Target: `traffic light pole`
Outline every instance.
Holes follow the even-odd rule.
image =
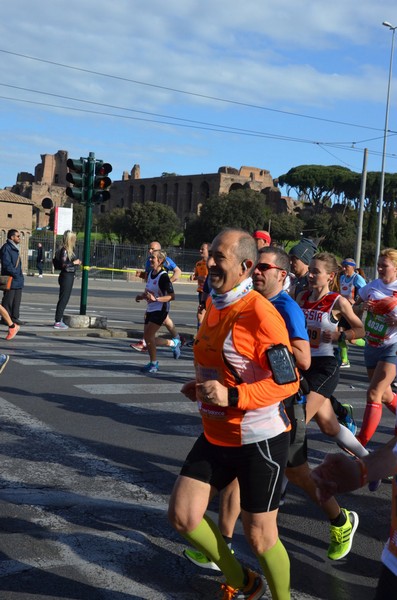
[[[80,306],[80,315],[86,315],[87,307],[88,286],[88,282],[90,263],[90,247],[92,223],[92,206],[93,188],[95,173],[95,154],[90,151],[87,166],[87,177],[88,177],[85,203],[86,203],[85,225],[83,258],[82,275],[81,295]]]
[[[90,251],[92,220],[92,206],[103,202],[109,200],[110,196],[108,189],[111,185],[111,181],[108,175],[112,170],[112,165],[101,160],[95,160],[95,153],[90,152],[88,158],[80,157],[80,159],[67,159],[67,166],[69,170],[66,176],[66,181],[73,185],[66,188],[66,195],[76,201],[86,205],[84,244],[82,268],[82,279],[80,309],[80,315],[86,315],[87,307],[88,283],[90,264]]]

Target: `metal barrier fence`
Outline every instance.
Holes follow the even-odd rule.
[[[148,245],[137,246],[126,244],[119,244],[100,241],[92,241],[90,248],[90,262],[89,277],[97,279],[129,279],[135,276],[136,271],[144,269],[148,251]],[[29,246],[28,273],[37,273],[37,243],[43,244],[44,264],[43,273],[52,273],[52,261],[54,249],[52,236],[35,234],[30,240]],[[183,272],[191,273],[194,269],[195,264],[200,258],[199,250],[185,250],[181,248],[170,247],[165,250]],[[82,260],[84,241],[78,241],[75,251],[77,256]]]
[[[128,279],[135,276],[135,271],[144,269],[148,251],[148,245],[136,245],[112,243],[101,241],[92,241],[90,249],[90,264],[89,277],[97,279]],[[37,272],[36,262],[37,252],[37,244],[42,242],[45,258],[44,273],[52,273],[53,241],[53,235],[36,234],[30,238],[29,247],[29,256],[28,273]],[[164,249],[184,273],[192,273],[196,262],[200,259],[199,250],[188,250],[181,248],[172,247]],[[363,267],[368,282],[375,277],[375,267]],[[83,257],[83,240],[76,244],[76,254],[81,260]],[[62,239],[59,235],[57,244]]]

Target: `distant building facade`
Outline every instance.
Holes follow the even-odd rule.
[[[0,247],[6,242],[8,229],[16,229],[21,232],[20,251],[23,268],[26,269],[28,264],[28,255],[29,241],[32,230],[32,213],[33,201],[15,194],[7,190],[0,190]]]
[[[129,173],[125,170],[121,180],[113,181],[110,190],[110,200],[98,206],[94,206],[94,213],[99,214],[111,211],[116,208],[129,208],[135,203],[158,202],[173,208],[182,223],[186,217],[200,213],[203,202],[212,196],[216,196],[240,189],[251,189],[264,195],[265,203],[274,213],[291,212],[294,208],[294,201],[290,198],[282,197],[269,171],[255,167],[242,166],[238,169],[225,166],[219,168],[217,173],[188,175],[178,175],[174,173],[163,173],[160,177],[140,178],[140,166],[136,164]],[[20,171],[15,184],[7,190],[32,201],[36,229],[48,226],[50,210],[55,207],[63,206],[70,201],[65,192],[67,185],[66,177],[68,170],[67,166],[68,152],[60,149],[56,154],[41,154],[41,163],[35,166],[34,174]]]
[[[60,150],[55,154],[45,154],[41,155],[41,163],[37,164],[33,174],[25,172],[20,172],[17,177],[16,183],[11,187],[7,189],[11,192],[29,199],[33,201],[34,207],[34,216],[36,228],[40,227],[42,228],[47,226],[49,222],[49,215],[51,208],[63,206],[68,198],[67,197],[65,191],[67,184],[66,179],[66,175],[68,171],[66,164],[68,156],[68,152],[64,150]]]
[[[269,171],[255,167],[242,166],[238,169],[231,167],[220,167],[217,173],[190,175],[179,175],[172,173],[165,173],[161,176],[152,178],[140,178],[140,165],[134,165],[130,174],[124,172],[122,180],[113,182],[110,190],[111,196],[109,201],[94,208],[97,214],[111,211],[116,208],[130,208],[133,203],[158,202],[170,207],[175,211],[182,223],[187,216],[194,214],[199,214],[203,202],[212,196],[216,196],[240,189],[250,189],[263,194],[265,198],[265,203],[275,212],[286,212],[290,210],[290,199],[283,198],[278,188],[274,186],[273,179]]]

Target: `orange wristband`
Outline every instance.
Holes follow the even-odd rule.
[[[368,472],[366,464],[364,463],[362,459],[358,459],[357,461],[360,469],[360,487],[362,487],[368,483]]]

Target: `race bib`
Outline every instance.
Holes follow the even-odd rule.
[[[310,347],[314,348],[318,348],[320,344],[321,338],[321,328],[310,327],[309,329],[308,327],[308,333],[310,345]]]
[[[225,420],[227,412],[225,407],[224,407],[199,401],[197,403],[200,414],[208,419],[215,420]],[[196,365],[196,381],[200,383],[210,380],[222,380],[221,374],[217,368],[207,367],[197,364]]]
[[[385,339],[388,327],[384,315],[376,315],[370,312],[368,312],[365,323],[366,337],[367,341],[370,345],[377,346],[381,345]]]

